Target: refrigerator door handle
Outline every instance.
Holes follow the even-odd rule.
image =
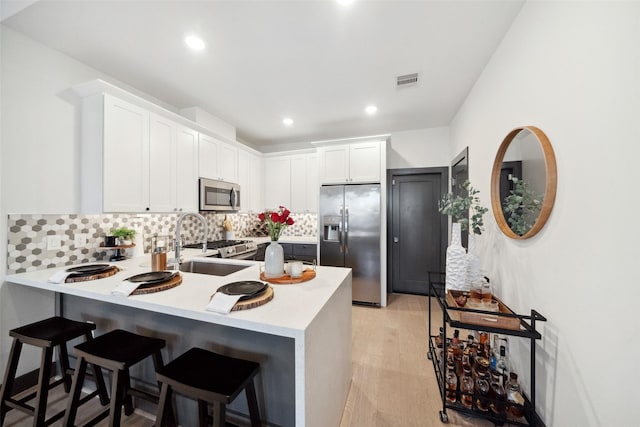
[[[338,238],[339,246],[339,253],[342,254],[343,252],[343,236],[344,230],[342,221],[340,221],[339,228]],[[339,209],[339,214],[342,218],[343,214],[343,209],[342,205]]]
[[[345,236],[344,240],[345,244],[345,253],[348,254],[349,252],[348,242],[349,222],[349,208],[348,205],[345,209],[344,221],[345,223]]]

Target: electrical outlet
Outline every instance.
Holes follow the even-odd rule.
[[[61,236],[57,235],[49,235],[46,237],[47,249],[48,250],[57,250],[61,249]]]
[[[80,234],[76,234],[74,240],[74,244],[76,248],[82,248],[87,246],[88,237],[88,233],[78,233]]]

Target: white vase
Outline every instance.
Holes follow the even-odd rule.
[[[469,290],[474,284],[479,283],[481,275],[480,274],[480,262],[479,257],[477,254],[475,240],[475,234],[471,232],[468,237],[468,249],[466,257],[466,266],[467,268],[466,285]]]
[[[270,245],[267,246],[265,250],[265,277],[269,278],[280,277],[284,275],[284,252],[282,246],[276,241],[271,241]]]
[[[466,252],[461,243],[461,228],[459,223],[452,223],[452,235],[451,242],[446,253],[446,275],[445,288],[448,290],[456,290],[461,291],[468,290],[466,283],[466,276],[467,272],[466,265]]]

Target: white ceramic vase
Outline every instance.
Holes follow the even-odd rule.
[[[284,275],[284,252],[282,246],[276,241],[271,241],[271,243],[266,247],[265,252],[265,271],[264,273],[265,277],[270,278],[280,277]]]
[[[466,257],[466,265],[467,271],[466,284],[468,290],[475,284],[480,282],[480,263],[479,256],[477,255],[475,239],[475,234],[471,232],[468,237],[468,249]]]
[[[452,235],[451,242],[446,253],[446,277],[445,286],[446,290],[457,290],[461,291],[468,290],[466,283],[467,268],[466,267],[466,252],[461,243],[461,227],[459,223],[452,223]]]

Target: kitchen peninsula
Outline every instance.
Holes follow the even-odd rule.
[[[239,280],[258,280],[260,271],[260,264],[252,261],[208,259],[205,262],[243,264],[249,267],[226,276],[182,273],[183,284],[162,292],[126,297],[112,296],[111,292],[124,278],[150,270],[145,257],[128,260],[115,264],[124,270],[109,278],[76,283],[54,284],[46,281],[55,273],[64,269],[49,269],[7,276],[6,281],[18,286],[27,286],[57,293],[60,297],[59,312],[71,318],[96,322],[98,333],[120,328],[165,339],[168,345],[164,352],[165,362],[175,358],[189,347],[198,346],[233,356],[255,360],[261,364],[261,372],[256,382],[262,420],[269,425],[290,426],[322,426],[339,425],[351,380],[351,270],[318,266],[316,279],[296,285],[272,285],[275,295],[273,300],[263,306],[223,315],[204,310],[210,297],[219,286]],[[192,402],[180,398],[177,403],[182,423],[189,414],[198,414]],[[229,414],[247,414],[246,403],[242,396],[229,407]],[[153,372],[132,370],[132,378],[154,384]],[[194,255],[199,251],[187,251],[185,256]]]

